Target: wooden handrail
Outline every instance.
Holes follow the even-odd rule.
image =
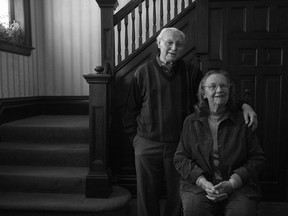
[[[113,20],[114,26],[115,26],[123,19],[129,14],[131,13],[131,11],[137,7],[138,7],[138,5],[144,1],[146,0],[133,0],[135,1],[131,1],[128,3],[120,10],[114,15]]]

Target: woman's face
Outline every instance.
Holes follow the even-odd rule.
[[[227,102],[229,98],[229,92],[230,84],[227,82],[226,77],[220,74],[211,74],[206,80],[204,84],[204,91],[203,98],[205,99],[207,98],[209,103],[209,107],[217,105],[226,105]]]

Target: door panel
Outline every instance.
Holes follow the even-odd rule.
[[[286,148],[284,138],[287,119],[287,96],[285,92],[287,92],[287,51],[288,46],[286,41],[277,40],[229,40],[229,70],[237,86],[239,96],[246,98],[256,112],[258,117],[259,125],[256,132],[266,155],[266,161],[264,170],[261,176],[261,183],[264,200],[277,201],[281,201],[285,200],[285,171],[288,161],[285,155]]]

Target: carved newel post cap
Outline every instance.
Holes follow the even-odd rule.
[[[95,68],[94,66],[94,71],[98,74],[103,74],[104,68],[103,66],[96,66]]]

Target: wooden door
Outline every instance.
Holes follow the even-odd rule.
[[[285,142],[285,132],[287,135],[287,111],[288,95],[287,97],[288,73],[287,63],[288,59],[288,45],[287,40],[264,39],[260,40],[250,40],[252,39],[240,40],[229,40],[229,71],[232,75],[236,83],[240,95],[244,96],[246,91],[250,96],[250,103],[255,110],[258,116],[259,125],[256,132],[266,155],[266,161],[264,170],[261,176],[261,184],[263,196],[263,200],[276,201],[281,201],[285,200],[285,192],[287,189],[287,181],[285,184],[285,170],[288,163],[286,152],[287,148]]]

